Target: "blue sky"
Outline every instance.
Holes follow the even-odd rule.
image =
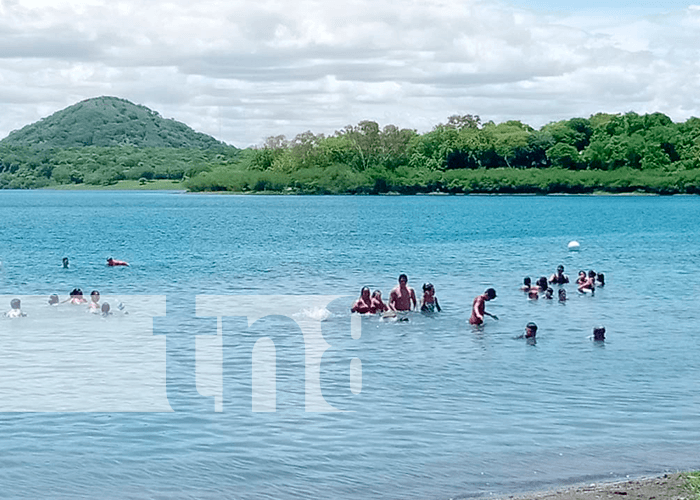
[[[0,137],[81,100],[102,95],[124,97],[239,147],[260,144],[269,136],[284,135],[290,138],[307,131],[328,134],[366,119],[425,132],[455,114],[476,114],[486,121],[520,120],[538,129],[548,122],[599,113],[662,112],[679,122],[700,114],[700,8],[690,3],[673,1],[663,3],[593,0],[586,2],[454,0],[295,0],[198,0],[0,0]]]

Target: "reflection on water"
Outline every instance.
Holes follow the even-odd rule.
[[[162,193],[52,192],[0,192],[0,306],[8,309],[12,298],[21,297],[26,318],[0,319],[0,422],[3,451],[0,483],[7,498],[12,498],[136,498],[266,498],[319,497],[380,498],[448,498],[525,490],[565,482],[593,481],[700,466],[697,448],[700,408],[695,389],[699,371],[697,356],[699,233],[691,222],[700,216],[700,200],[692,197],[295,197],[205,196]],[[348,310],[363,286],[381,289],[386,300],[400,272],[418,292],[425,281],[433,283],[443,311],[434,315],[410,314],[408,322],[389,322],[377,317],[353,317]],[[551,275],[560,263],[572,278],[580,269],[605,271],[607,285],[592,296],[577,294],[575,285],[564,285],[569,301],[528,300],[519,288],[524,276]],[[82,306],[46,304],[53,292],[63,301],[74,287],[101,292],[103,302],[126,304],[129,315],[93,316]],[[486,308],[499,317],[476,329],[467,324],[472,299],[492,285],[499,294]],[[531,320],[539,326],[536,345],[515,339]],[[129,261],[129,268],[109,268],[103,264],[108,256]],[[593,326],[606,326],[606,342],[590,341]],[[579,252],[569,252],[566,243],[575,239],[581,243]],[[71,268],[60,267],[67,255]]]

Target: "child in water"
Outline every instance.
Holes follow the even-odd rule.
[[[371,306],[375,313],[382,313],[388,311],[389,307],[383,302],[382,298],[382,294],[381,290],[376,290],[372,293],[371,300]]]
[[[16,298],[11,300],[11,310],[4,314],[8,318],[15,318],[24,317],[27,315],[21,311],[21,300]]]
[[[531,322],[526,325],[525,329],[525,333],[514,338],[517,339],[526,339],[527,342],[531,344],[536,344],[536,337],[538,326],[533,322]]]
[[[100,298],[100,294],[97,290],[93,290],[91,293],[91,301],[89,305],[89,311],[96,314],[100,312],[100,307],[101,307],[99,303]]]
[[[71,291],[69,301],[72,304],[77,305],[87,303],[87,300],[84,298],[82,290],[80,288],[76,288]]]
[[[105,317],[113,314],[112,313],[110,310],[110,306],[109,303],[105,303],[107,302],[103,303],[99,311],[97,312],[101,312],[102,316]]]
[[[423,296],[421,300],[421,312],[428,313],[433,313],[436,309],[439,313],[441,310],[435,292],[434,286],[430,283],[423,284]]]
[[[578,286],[578,291],[582,293],[590,293],[593,295],[595,291],[595,280],[596,274],[594,270],[589,270],[587,278]]]

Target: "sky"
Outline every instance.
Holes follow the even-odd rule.
[[[554,121],[599,113],[662,112],[679,122],[700,114],[700,5],[682,1],[550,0],[287,0],[0,0],[0,137],[84,99],[113,95],[140,104],[236,147],[260,146],[268,136],[285,135],[289,140],[306,131],[328,135],[364,120],[426,132],[456,113],[478,115],[483,122],[517,120],[537,128]]]

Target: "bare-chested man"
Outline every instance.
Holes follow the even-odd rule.
[[[398,279],[399,285],[394,288],[390,293],[389,306],[390,310],[395,311],[409,311],[417,307],[417,301],[415,291],[407,286],[408,278],[405,274],[401,274]]]
[[[479,325],[483,324],[485,314],[495,319],[499,319],[497,316],[485,311],[485,305],[486,301],[493,300],[496,296],[496,291],[492,288],[488,288],[485,293],[476,297],[473,302],[472,311],[469,323],[473,325]]]

